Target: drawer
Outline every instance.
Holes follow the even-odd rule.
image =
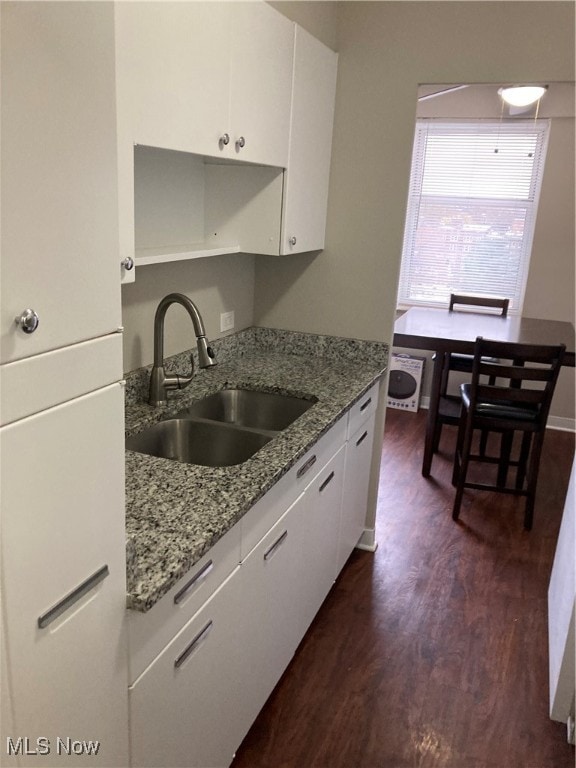
[[[348,423],[346,440],[349,440],[351,436],[355,434],[360,427],[375,411],[377,406],[379,393],[379,384],[376,383],[356,402],[349,412],[348,417]]]
[[[129,672],[129,682],[133,683],[171,639],[211,596],[225,580],[238,564],[240,559],[240,524],[237,524],[225,534],[193,568],[184,576],[146,613],[128,610]]]
[[[243,705],[243,690],[250,677],[258,674],[258,669],[243,662],[246,645],[242,590],[238,567],[162,651],[129,689],[131,767],[169,768],[186,765],[190,768],[223,767],[231,764],[235,752],[251,724],[251,714],[245,713]]]
[[[241,520],[242,531],[241,552],[241,561],[247,556],[306,488],[315,478],[331,458],[345,442],[346,428],[346,419],[342,418],[306,452],[269,492],[252,507]]]

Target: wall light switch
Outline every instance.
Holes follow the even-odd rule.
[[[235,324],[234,311],[229,312],[221,313],[220,318],[220,331],[223,332],[233,329]]]

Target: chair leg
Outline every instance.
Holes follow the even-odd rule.
[[[526,473],[529,455],[532,442],[532,433],[526,431],[523,435],[516,479],[516,488],[519,492],[523,488],[526,477]]]
[[[501,446],[496,485],[500,488],[506,487],[507,475],[509,467],[513,438],[513,432],[509,431],[507,432],[503,432],[501,438]]]
[[[443,425],[440,419],[437,414],[436,421],[434,430],[433,451],[435,453],[437,453],[439,449],[439,445],[442,431],[442,427]]]
[[[458,425],[455,453],[454,454],[453,472],[451,481],[453,486],[456,487],[460,473],[461,458],[464,441],[465,422],[462,417]]]
[[[481,432],[480,439],[479,452],[480,456],[485,456],[487,447],[488,435],[489,434],[488,430],[483,429]]]
[[[459,517],[465,482],[468,468],[473,432],[471,424],[466,421],[461,422],[459,430],[459,437],[454,464],[453,481],[456,480],[456,491],[452,514],[452,520],[457,521]],[[462,434],[462,438],[460,441],[460,434]]]
[[[443,358],[443,367],[441,383],[441,396],[445,396],[447,392],[448,382],[450,370],[450,353],[444,353]]]
[[[535,500],[540,458],[544,437],[544,431],[535,434],[533,441],[532,450],[529,462],[528,471],[528,479],[527,496],[524,521],[524,528],[528,531],[532,529]]]
[[[442,355],[442,373],[440,387],[440,397],[445,396],[447,390],[449,373],[450,357],[449,352]],[[443,424],[437,413],[434,429],[433,448],[433,453],[438,453]]]

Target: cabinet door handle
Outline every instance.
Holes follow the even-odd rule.
[[[364,411],[371,403],[372,402],[372,398],[370,396],[367,401],[361,405],[363,406],[360,407],[360,411]]]
[[[179,604],[183,600],[190,589],[201,579],[207,576],[209,572],[213,569],[213,561],[209,560],[182,588],[174,597],[174,604]]]
[[[180,655],[174,660],[174,667],[179,668],[186,660],[189,657],[196,647],[208,633],[211,629],[213,624],[213,620],[209,620],[207,624],[203,628],[193,639]]]
[[[271,546],[264,554],[263,559],[267,561],[282,544],[286,539],[288,535],[288,531],[286,529],[281,535]]]
[[[312,455],[297,471],[297,478],[300,478],[316,463],[317,459],[316,455]]]
[[[236,146],[237,150],[244,148],[246,142],[244,136],[240,136],[237,140],[236,142]]]
[[[228,145],[230,141],[230,137],[228,133],[224,133],[219,139],[219,142],[220,146],[226,146]]]
[[[130,271],[134,268],[134,259],[131,257],[125,257],[121,262],[121,266],[123,266],[125,270]]]
[[[37,621],[38,627],[42,629],[46,627],[101,582],[109,575],[109,565],[105,565],[94,573],[45,613],[40,616]]]
[[[319,492],[321,493],[328,485],[333,479],[335,475],[334,471],[332,471],[319,487]]]
[[[35,332],[39,324],[39,316],[33,309],[27,308],[22,311],[20,315],[15,318],[15,322],[22,330],[25,334],[31,334]]]
[[[292,236],[289,240],[290,245],[294,246],[297,244],[297,240],[296,236]]]
[[[360,446],[360,445],[366,438],[369,432],[365,431],[356,442],[356,447]]]

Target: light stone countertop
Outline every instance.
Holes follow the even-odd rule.
[[[146,404],[149,367],[127,375],[126,395],[126,435],[134,434],[209,394],[224,388],[240,387],[318,399],[313,406],[248,460],[240,465],[218,468],[186,464],[126,450],[127,607],[145,613],[209,550],[380,377],[387,367],[388,344],[259,328],[251,328],[212,343],[219,363],[215,368],[197,371],[192,382],[185,390],[173,394],[167,407],[154,408]],[[190,366],[189,353],[175,356],[166,362],[166,370],[186,373]]]

